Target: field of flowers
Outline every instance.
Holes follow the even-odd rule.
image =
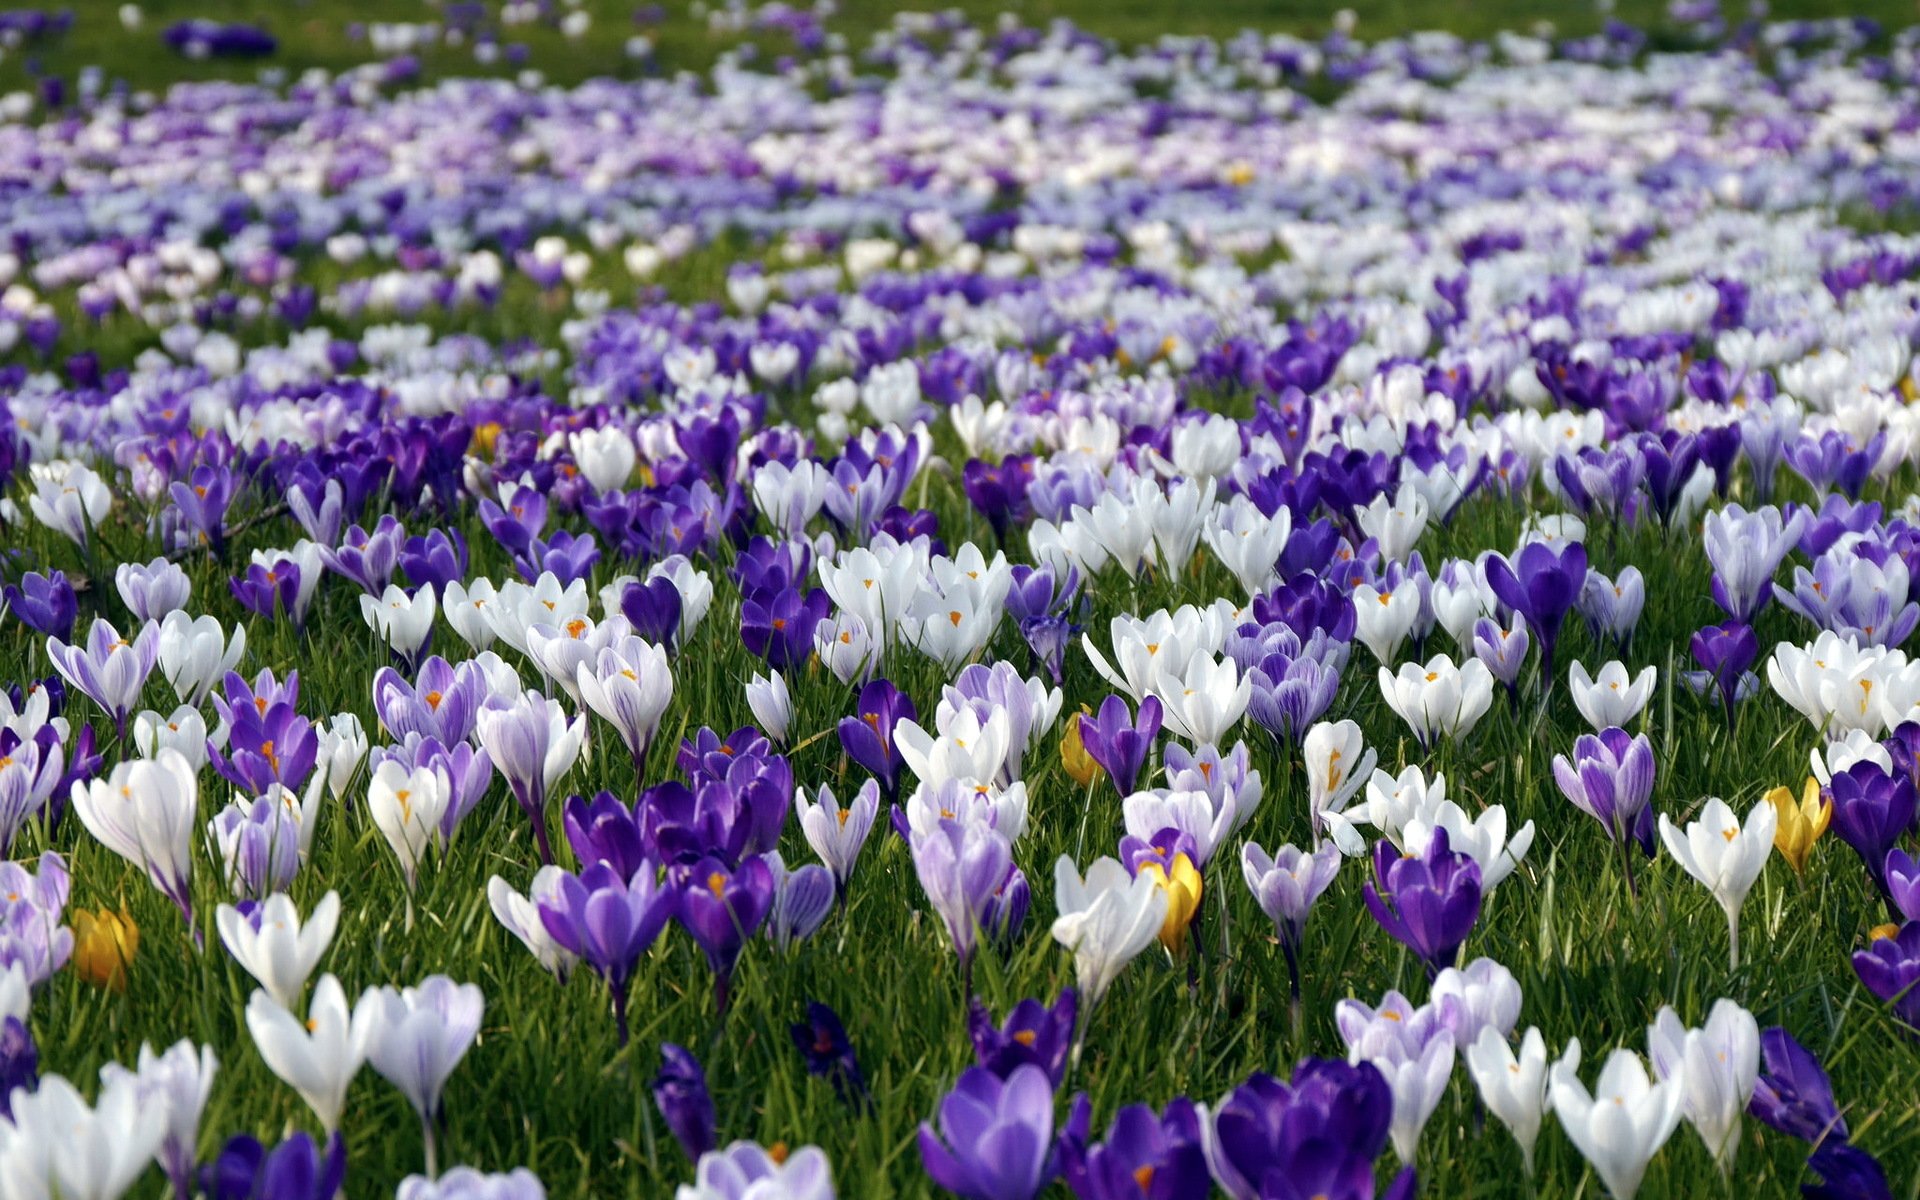
[[[1920,236],[1920,26],[1767,19],[1681,2],[1646,24],[1407,35],[1356,24],[1128,41],[982,10],[852,21],[828,8],[446,2],[413,21],[209,20],[167,6],[0,12],[0,860],[0,1200],[886,1196],[1161,1198],[1920,1196],[1920,657]]]

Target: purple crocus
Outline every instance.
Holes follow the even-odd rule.
[[[715,1108],[708,1089],[702,1065],[690,1051],[675,1043],[661,1043],[662,1067],[652,1080],[651,1089],[656,1106],[690,1163],[697,1163],[701,1157],[715,1148],[717,1141]]]
[[[625,878],[652,867],[647,846],[634,810],[608,791],[602,790],[589,802],[579,795],[571,796],[564,807],[563,825],[566,838],[581,867],[603,862]]]
[[[898,779],[904,762],[894,738],[894,730],[901,721],[916,721],[918,715],[912,700],[884,678],[876,678],[863,686],[857,699],[854,714],[841,720],[838,727],[838,736],[843,749],[854,762],[871,772],[877,778],[890,801],[897,797]]]
[[[1903,921],[1920,921],[1920,863],[1903,849],[1896,847],[1889,850],[1883,862],[1882,877],[1892,909]]]
[[[1310,853],[1288,844],[1280,847],[1272,856],[1251,840],[1242,847],[1242,865],[1245,878],[1261,909],[1274,924],[1289,970],[1292,997],[1297,1006],[1300,995],[1299,955],[1303,945],[1305,924],[1315,903],[1338,873],[1342,855],[1330,839]]]
[[[1738,621],[1729,621],[1704,627],[1692,636],[1690,644],[1692,655],[1708,682],[1719,691],[1731,730],[1735,719],[1735,704],[1744,696],[1743,680],[1758,654],[1757,638],[1752,627]]]
[[[480,709],[491,693],[484,668],[472,660],[455,667],[436,654],[424,660],[411,684],[393,667],[382,667],[375,674],[372,685],[374,710],[384,728],[397,740],[414,733],[450,744],[467,741],[472,737]]]
[[[1829,1141],[1817,1148],[1808,1160],[1808,1168],[1820,1177],[1820,1183],[1802,1185],[1803,1200],[1892,1200],[1893,1195],[1884,1168],[1873,1156],[1851,1144]]]
[[[749,857],[736,868],[718,858],[710,857],[691,864],[680,864],[670,868],[669,877],[675,898],[674,918],[700,945],[714,975],[715,1011],[723,1016],[727,1011],[732,973],[744,947],[768,917],[774,898],[774,880],[768,864],[761,857]]]
[[[1061,1168],[1067,1183],[1079,1200],[1181,1200],[1210,1192],[1209,1168],[1203,1151],[1199,1112],[1190,1100],[1180,1096],[1169,1102],[1161,1116],[1144,1104],[1127,1105],[1117,1112],[1103,1143],[1090,1144],[1072,1131],[1087,1119],[1080,1115],[1089,1103],[1083,1094],[1076,1100],[1075,1113],[1060,1141]]]
[[[1296,746],[1309,728],[1325,714],[1337,694],[1341,672],[1303,651],[1299,654],[1269,653],[1247,668],[1246,675],[1251,690],[1247,714],[1283,747]]]
[[[1543,679],[1550,688],[1554,675],[1554,650],[1562,625],[1584,588],[1588,567],[1586,549],[1582,543],[1569,542],[1557,549],[1545,541],[1534,541],[1521,548],[1511,559],[1497,554],[1488,556],[1485,564],[1486,582],[1499,600],[1523,616],[1534,639],[1541,645]]]
[[[216,557],[224,556],[225,549],[225,517],[234,496],[234,482],[231,470],[223,466],[203,464],[194,468],[187,481],[175,481],[170,485],[169,494],[187,524]]]
[[[358,584],[367,594],[378,597],[391,581],[407,533],[393,514],[384,514],[370,534],[359,525],[351,526],[338,549],[329,549],[322,545],[320,552],[323,562],[328,569]]]
[[[282,557],[270,564],[251,563],[244,573],[229,579],[229,589],[234,599],[250,612],[273,621],[277,615],[292,616],[296,614],[302,579],[300,566],[291,559]]]
[[[398,567],[405,574],[411,589],[415,591],[424,586],[433,586],[436,595],[444,595],[447,584],[465,579],[469,560],[466,540],[457,530],[432,529],[425,535],[409,536],[398,555]]]
[[[1761,1072],[1746,1111],[1767,1126],[1816,1146],[1829,1137],[1845,1142],[1850,1135],[1845,1119],[1838,1111],[1829,1077],[1818,1060],[1783,1027],[1774,1026],[1761,1033]]]
[[[1631,736],[1614,726],[1597,734],[1577,737],[1571,757],[1556,754],[1552,764],[1554,779],[1563,795],[1580,810],[1595,818],[1623,853],[1630,843],[1637,842],[1647,857],[1653,857],[1655,820],[1650,801],[1656,771],[1650,740],[1643,734]],[[1631,856],[1625,869],[1632,884]]]
[[[68,684],[91,699],[114,720],[124,742],[127,720],[140,702],[141,693],[157,659],[159,647],[159,626],[149,621],[129,643],[107,621],[95,619],[84,646],[71,646],[57,638],[49,637],[46,650],[56,669]]]
[[[263,673],[264,688],[249,687],[236,673],[228,673],[225,696],[212,697],[226,731],[224,750],[210,737],[208,745],[209,760],[222,777],[253,796],[267,793],[277,783],[297,793],[315,766],[320,742],[309,721],[296,711],[297,678],[290,675],[285,691],[273,688],[271,676]]]
[[[968,1028],[978,1065],[1005,1079],[1023,1064],[1041,1067],[1055,1088],[1063,1081],[1078,1010],[1078,991],[1070,987],[1063,989],[1051,1006],[1034,999],[1023,999],[1014,1006],[1003,1023],[996,1026],[983,1002],[975,996],[969,1008]]]
[[[741,614],[741,639],[750,652],[765,659],[773,668],[784,671],[803,665],[812,654],[814,633],[831,608],[831,601],[824,589],[814,588],[803,593],[795,587],[774,592],[770,591],[743,600]]]
[[[638,637],[671,650],[676,640],[682,619],[683,599],[670,578],[657,576],[644,581],[629,583],[621,593],[620,607]]]
[[[1920,1037],[1920,921],[1907,921],[1894,936],[1875,937],[1868,947],[1854,953],[1852,959],[1854,970],[1867,990],[1880,999],[1892,1005],[1895,1016]]]
[[[1378,1068],[1367,1062],[1352,1064],[1336,1060],[1304,1059],[1295,1067],[1290,1083],[1259,1073],[1231,1092],[1210,1115],[1212,1128],[1203,1145],[1213,1178],[1232,1200],[1269,1200],[1324,1196],[1350,1200],[1367,1200],[1374,1195],[1374,1163],[1388,1142],[1393,1106],[1392,1090]],[[1391,1185],[1389,1200],[1412,1195],[1410,1167]]]
[[[306,1131],[296,1133],[271,1151],[250,1135],[240,1134],[228,1140],[213,1161],[201,1168],[200,1183],[207,1200],[331,1200],[340,1193],[346,1170],[345,1144],[337,1133],[330,1135],[323,1150]]]
[[[918,1142],[924,1169],[935,1185],[964,1200],[1032,1200],[1058,1173],[1053,1117],[1054,1091],[1044,1070],[1026,1064],[1013,1070],[1005,1080],[982,1067],[969,1068],[941,1101],[937,1115],[938,1130],[924,1121],[919,1128]]]
[[[1857,852],[1864,862],[1873,881],[1883,895],[1889,894],[1885,867],[1891,850],[1914,823],[1917,804],[1915,784],[1904,771],[1890,774],[1870,759],[1864,759],[1833,775],[1829,787],[1833,807],[1831,821],[1833,832]]]
[[[1787,465],[1818,494],[1837,488],[1851,500],[1858,501],[1869,475],[1880,459],[1887,437],[1885,429],[1880,429],[1863,447],[1844,431],[1830,429],[1819,435],[1804,433],[1786,443],[1784,453]]]
[[[555,942],[585,962],[606,981],[614,1009],[619,1045],[624,1046],[628,1039],[626,1012],[628,985],[633,968],[664,927],[676,907],[676,891],[660,885],[652,871],[640,871],[627,879],[605,863],[594,863],[577,876],[562,874],[551,893],[536,899],[541,922]]]
[[[867,1087],[853,1048],[840,1018],[830,1006],[815,1000],[807,1005],[807,1020],[789,1026],[790,1036],[805,1060],[808,1074],[829,1078],[842,1101],[865,1100],[868,1096]]]
[[[1456,963],[1461,947],[1477,920],[1483,898],[1479,866],[1470,856],[1450,850],[1448,831],[1436,827],[1424,856],[1404,855],[1384,837],[1376,844],[1374,855],[1375,878],[1363,886],[1364,901],[1377,923],[1390,935],[1416,953],[1426,966],[1430,977]]]
[[[55,570],[45,575],[32,571],[22,577],[19,585],[8,584],[0,594],[4,596],[4,609],[11,612],[24,624],[44,636],[65,641],[71,637],[77,613],[77,598],[73,588],[62,571]]]
[[[37,1049],[27,1026],[20,1018],[8,1015],[0,1025],[0,1119],[11,1120],[11,1096],[16,1088],[33,1091],[38,1085],[38,1060]]]
[[[1097,716],[1079,716],[1082,743],[1090,757],[1103,768],[1123,798],[1133,793],[1140,772],[1150,756],[1163,720],[1162,707],[1158,698],[1150,695],[1141,700],[1137,718],[1130,713],[1123,697],[1111,694],[1103,701]]]
[[[914,867],[930,905],[945,927],[961,965],[963,979],[970,979],[972,956],[994,896],[1008,880],[1012,849],[1006,837],[984,820],[966,821],[942,819],[934,829],[910,839]]]

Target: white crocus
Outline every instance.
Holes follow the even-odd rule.
[[[843,892],[877,814],[880,798],[878,781],[868,778],[850,804],[842,808],[829,786],[823,784],[818,790],[817,800],[808,800],[804,789],[795,790],[794,804],[801,830],[809,845],[834,875],[837,887]]]
[[[1424,663],[1403,663],[1396,673],[1380,667],[1377,680],[1387,705],[1406,722],[1418,742],[1428,750],[1442,737],[1460,738],[1468,735],[1492,704],[1493,679],[1488,667],[1477,659],[1456,667],[1449,655],[1439,654]]]
[[[162,619],[159,628],[158,665],[180,702],[195,708],[201,707],[213,686],[235,667],[244,653],[246,642],[245,626],[236,624],[229,639],[219,621],[210,615],[192,619],[184,610],[173,610]]]
[[[210,1095],[218,1063],[211,1047],[181,1040],[157,1056],[145,1042],[140,1047],[135,1071],[113,1062],[101,1069],[102,1095],[116,1088],[130,1086],[143,1101],[165,1113],[165,1135],[154,1157],[175,1185],[178,1195],[190,1193],[201,1117]]]
[[[69,1081],[58,1075],[47,1075],[34,1090],[16,1089],[11,1102],[11,1122],[0,1121],[0,1183],[8,1196],[29,1200],[117,1200],[129,1191],[145,1171],[170,1129],[166,1107],[151,1103],[141,1089],[125,1081],[103,1086],[96,1104],[89,1106]]]
[[[220,905],[215,914],[219,936],[230,954],[260,985],[270,1000],[291,1011],[296,1008],[309,977],[331,944],[337,927],[340,908],[338,893],[329,890],[303,921],[292,899],[279,892],[268,897],[251,920],[232,906]]]
[[[1350,720],[1322,722],[1311,727],[1301,745],[1308,784],[1310,812],[1316,849],[1323,831],[1343,853],[1354,857],[1365,853],[1364,841],[1343,809],[1370,777],[1378,754],[1365,745],[1359,726]]]
[[[1682,1110],[1725,1175],[1730,1174],[1738,1148],[1741,1117],[1755,1090],[1760,1064],[1760,1030],[1753,1015],[1732,1000],[1716,999],[1702,1029],[1687,1029],[1670,1006],[1662,1006],[1648,1032],[1649,1056],[1659,1079],[1679,1082],[1683,1090]]]
[[[1251,679],[1241,677],[1237,664],[1230,658],[1216,659],[1205,650],[1196,649],[1182,665],[1160,656],[1151,691],[1162,703],[1166,727],[1175,735],[1197,745],[1220,744],[1245,713],[1251,698]]]
[[[359,598],[364,623],[384,640],[395,654],[410,662],[417,658],[429,638],[438,606],[433,587],[424,585],[411,595],[397,585],[389,584],[378,600],[366,594]]]
[[[762,729],[775,744],[785,746],[793,713],[791,700],[784,677],[778,670],[770,670],[766,676],[756,672],[745,688],[746,697],[749,708]]]
[[[1657,677],[1656,667],[1647,666],[1629,680],[1628,669],[1616,659],[1605,663],[1596,676],[1590,676],[1584,664],[1576,659],[1569,667],[1569,690],[1577,711],[1597,733],[1611,727],[1624,727],[1643,710],[1653,692]]]
[[[387,758],[372,774],[367,802],[369,814],[399,860],[409,891],[415,885],[418,865],[429,845],[439,842],[440,826],[451,796],[451,788],[444,772],[437,767],[419,767],[410,772],[399,760]]]
[[[1729,927],[1729,960],[1735,968],[1739,960],[1738,922],[1743,902],[1771,854],[1779,812],[1765,799],[1755,804],[1743,825],[1726,802],[1716,797],[1708,800],[1699,818],[1682,829],[1661,813],[1658,831],[1669,854],[1694,878],[1707,887],[1725,911]]]
[[[37,520],[52,529],[65,535],[83,548],[87,547],[89,532],[103,520],[112,507],[112,492],[96,472],[81,462],[68,462],[62,472],[42,474],[37,468],[33,474],[34,492],[28,499],[29,508]]]
[[[1063,854],[1056,862],[1056,902],[1059,914],[1051,928],[1053,939],[1074,953],[1077,985],[1089,1011],[1095,1007],[1128,962],[1154,943],[1166,917],[1167,894],[1149,871],[1133,877],[1118,860],[1103,856],[1090,864],[1084,879],[1071,858]]]
[[[642,760],[674,695],[674,680],[666,650],[631,634],[599,651],[595,661],[579,665],[573,678],[583,704],[612,726],[636,763]]]
[[[1580,1082],[1572,1065],[1557,1063],[1550,1072],[1551,1105],[1567,1135],[1591,1165],[1615,1200],[1630,1200],[1636,1194],[1650,1161],[1671,1135],[1680,1117],[1683,1094],[1679,1079],[1654,1084],[1637,1054],[1618,1048],[1608,1058],[1591,1094]]]
[[[516,937],[533,954],[540,965],[564,983],[577,961],[577,957],[555,942],[545,925],[539,911],[539,902],[556,896],[565,873],[561,868],[549,865],[536,871],[529,894],[521,894],[497,874],[489,879],[487,893],[490,907],[499,923]]]
[[[398,990],[390,986],[365,991],[355,1012],[365,1011],[367,1054],[375,1070],[405,1096],[423,1125],[428,1175],[434,1175],[437,1168],[434,1131],[445,1083],[477,1037],[485,1006],[481,989],[475,984],[459,984],[444,975],[433,975],[417,986]]]
[[[122,761],[106,779],[74,784],[71,795],[75,812],[97,840],[133,865],[144,868],[152,882],[187,914],[191,907],[192,843],[197,823],[198,783],[192,766],[179,751],[164,747],[153,760]]]
[[[1400,649],[1411,634],[1421,610],[1419,588],[1409,580],[1397,588],[1382,593],[1366,582],[1355,587],[1352,596],[1356,620],[1355,638],[1367,646],[1381,666],[1391,666],[1396,660]]]
[[[1477,1039],[1463,1051],[1466,1065],[1487,1108],[1510,1132],[1521,1149],[1524,1167],[1530,1177],[1533,1171],[1533,1153],[1545,1113],[1550,1109],[1549,1067],[1544,1040],[1537,1026],[1526,1029],[1517,1058],[1508,1039],[1492,1027],[1483,1027]],[[1576,1072],[1580,1061],[1580,1045],[1576,1038],[1553,1066]]]
[[[246,1023],[265,1064],[307,1102],[329,1134],[338,1127],[347,1089],[366,1059],[374,1019],[372,1007],[365,999],[350,1011],[340,982],[328,973],[317,984],[304,1022],[259,989],[254,992],[245,1011]]]
[[[1389,561],[1405,563],[1429,522],[1430,506],[1410,481],[1401,484],[1397,493],[1391,497],[1383,492],[1366,505],[1355,512],[1355,518],[1364,534],[1378,543],[1382,556]]]
[[[1491,804],[1476,817],[1471,817],[1455,802],[1445,799],[1432,810],[1408,822],[1399,845],[1407,854],[1424,855],[1436,829],[1446,829],[1451,850],[1470,856],[1481,868],[1483,892],[1489,893],[1517,867],[1529,850],[1535,835],[1535,826],[1530,819],[1508,839],[1508,816],[1503,804]]]

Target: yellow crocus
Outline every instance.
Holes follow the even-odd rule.
[[[1086,750],[1081,735],[1081,716],[1092,716],[1092,711],[1083,704],[1080,708],[1080,715],[1070,716],[1065,734],[1060,743],[1061,762],[1068,775],[1083,787],[1090,787],[1101,777],[1101,768]]]
[[[1897,938],[1901,927],[1897,924],[1886,923],[1872,928],[1868,934],[1868,941]]]
[[[1803,875],[1808,857],[1814,845],[1827,829],[1832,813],[1832,801],[1823,796],[1817,779],[1810,777],[1806,780],[1800,799],[1796,801],[1788,787],[1773,788],[1764,798],[1778,813],[1774,842],[1776,849],[1798,875]]]
[[[1202,877],[1187,854],[1181,852],[1174,857],[1170,869],[1155,860],[1141,862],[1139,873],[1151,876],[1168,898],[1167,912],[1158,939],[1171,952],[1177,955],[1183,952],[1188,929],[1200,905],[1203,887]]]
[[[74,912],[72,922],[74,941],[72,963],[80,978],[95,986],[117,992],[125,992],[128,971],[136,955],[140,937],[138,928],[129,915],[102,909],[96,912],[82,909]]]

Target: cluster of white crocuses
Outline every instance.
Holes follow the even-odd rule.
[[[1388,992],[1376,1008],[1352,999],[1339,1002],[1334,1016],[1351,1062],[1372,1062],[1393,1090],[1392,1143],[1401,1162],[1413,1163],[1422,1130],[1446,1093],[1457,1059],[1462,1059],[1487,1110],[1514,1136],[1530,1177],[1545,1116],[1550,1112],[1616,1200],[1629,1200],[1638,1190],[1649,1165],[1684,1116],[1724,1174],[1730,1172],[1737,1154],[1742,1115],[1755,1089],[1760,1067],[1760,1031],[1752,1014],[1730,999],[1715,1000],[1702,1027],[1688,1028],[1672,1007],[1661,1007],[1645,1038],[1651,1074],[1640,1054],[1621,1046],[1610,1053],[1591,1089],[1580,1080],[1581,1043],[1570,1038],[1558,1059],[1550,1059],[1543,1032],[1531,1026],[1513,1043],[1522,1003],[1521,987],[1506,967],[1483,957],[1462,968],[1447,968],[1434,980],[1428,1004],[1416,1006],[1399,992]]]

